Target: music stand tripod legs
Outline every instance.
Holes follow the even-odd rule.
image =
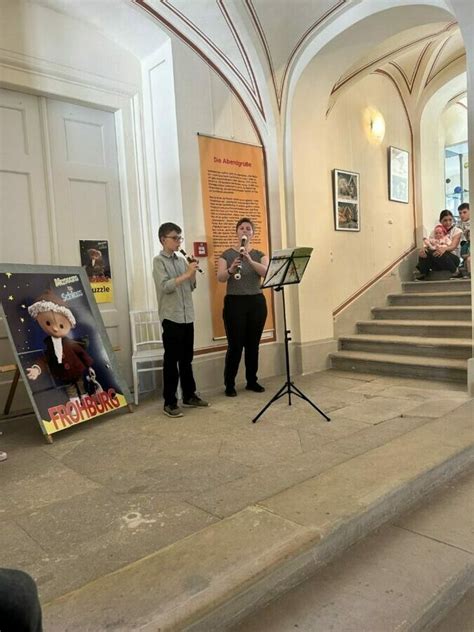
[[[291,380],[290,372],[289,353],[289,342],[291,339],[289,335],[291,331],[287,329],[285,295],[283,286],[273,288],[277,291],[281,291],[283,302],[283,316],[284,320],[285,344],[286,380],[284,384],[256,416],[252,419],[252,423],[256,423],[266,410],[277,400],[287,394],[288,394],[288,405],[292,406],[291,395],[294,394],[307,402],[324,417],[328,423],[331,419],[312,401],[298,388],[294,384]]]

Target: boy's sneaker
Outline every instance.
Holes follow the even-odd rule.
[[[208,407],[210,404],[196,395],[194,395],[189,398],[185,399],[183,399],[183,404],[182,402],[183,407]]]
[[[464,277],[464,275],[462,269],[458,269],[456,272],[451,275],[450,279],[463,279]]]
[[[183,417],[183,413],[180,408],[177,404],[172,404],[168,405],[165,405],[163,410],[164,414],[170,417],[175,418]]]
[[[2,451],[0,451],[0,462],[6,460],[8,455],[7,454],[6,452]]]

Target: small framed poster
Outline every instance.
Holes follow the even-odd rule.
[[[389,194],[389,200],[404,203],[409,203],[409,152],[405,150],[391,146],[388,148]]]
[[[333,169],[334,206],[335,230],[356,232],[360,230],[359,184],[359,174],[354,172]]]
[[[113,288],[110,261],[108,240],[79,240],[80,248],[81,264],[85,269],[90,282],[93,294],[98,303],[108,303],[113,302]]]

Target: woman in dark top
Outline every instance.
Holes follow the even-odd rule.
[[[227,291],[224,302],[223,317],[228,343],[224,372],[225,394],[230,397],[236,396],[235,381],[243,349],[245,348],[246,390],[263,393],[264,389],[257,380],[259,345],[267,314],[267,306],[261,287],[261,278],[265,276],[269,261],[267,256],[261,251],[252,249],[251,242],[254,232],[254,226],[250,218],[242,218],[236,224],[236,245],[223,252],[218,262],[217,280],[227,284]],[[243,237],[246,237],[245,245],[240,253]]]
[[[455,225],[453,214],[448,210],[443,210],[440,214],[439,221],[446,230],[446,235],[451,241],[450,245],[440,245],[437,249],[428,251],[423,248],[419,251],[419,257],[417,267],[419,273],[416,278],[419,280],[424,280],[431,270],[446,270],[453,273],[457,270],[460,260],[460,242],[462,234],[462,230]],[[430,237],[434,236],[434,230],[430,235]]]

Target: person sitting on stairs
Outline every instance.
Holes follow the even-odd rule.
[[[462,230],[455,225],[453,214],[446,209],[440,212],[439,223],[446,229],[446,235],[451,241],[451,245],[441,244],[434,250],[426,250],[424,245],[420,251],[417,265],[418,273],[417,280],[421,280],[425,279],[431,270],[445,270],[453,273],[457,270],[460,260],[460,242],[462,234]],[[429,236],[434,239],[434,230]]]
[[[460,227],[463,232],[463,236],[461,240],[461,248],[460,253],[463,263],[451,278],[470,278],[471,274],[470,236],[470,208],[469,203],[463,203],[459,205],[458,210],[460,218]]]

